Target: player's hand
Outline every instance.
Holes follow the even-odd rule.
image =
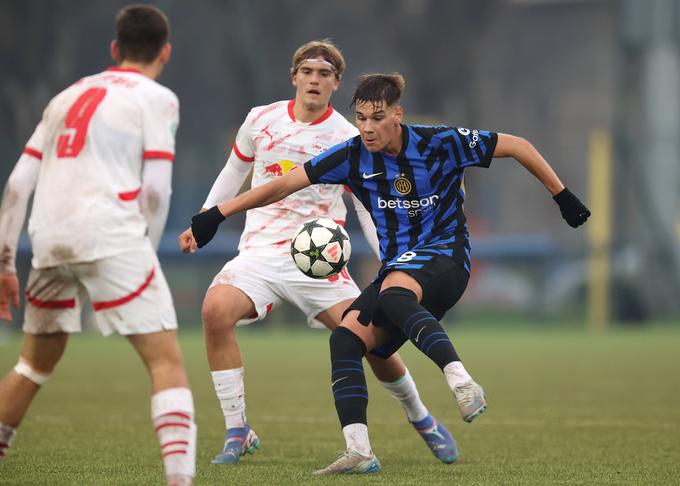
[[[562,216],[570,226],[575,228],[585,223],[591,214],[590,210],[572,193],[565,187],[560,193],[559,193],[552,197],[558,205]]]
[[[219,224],[226,219],[219,210],[218,206],[214,206],[208,210],[195,215],[192,218],[191,230],[198,247],[201,248],[207,244],[216,235]]]
[[[11,301],[14,308],[18,309],[20,304],[19,297],[19,282],[17,276],[14,274],[2,274],[0,277],[0,320],[4,320],[12,323],[12,318],[9,306]]]
[[[184,253],[196,253],[197,245],[192,232],[191,228],[189,228],[179,235],[178,239],[180,250]]]

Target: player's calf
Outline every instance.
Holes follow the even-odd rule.
[[[156,393],[152,396],[151,405],[151,412],[153,424],[160,443],[165,472],[168,485],[186,486],[191,485],[195,474],[196,436],[196,426],[194,422],[194,407],[191,391],[187,388],[169,388]]]

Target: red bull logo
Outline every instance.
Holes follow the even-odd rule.
[[[298,166],[292,161],[288,160],[281,160],[281,161],[268,165],[264,167],[264,174],[271,174],[277,177],[283,176]]]

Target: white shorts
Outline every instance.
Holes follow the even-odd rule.
[[[31,268],[26,291],[26,308],[23,329],[25,333],[36,334],[60,332],[72,333],[81,331],[81,307],[88,297],[93,307],[97,326],[104,336],[116,332],[123,335],[143,334],[178,328],[170,291],[153,248],[150,244],[136,250],[90,262],[66,264],[42,269]]]
[[[288,255],[268,256],[257,256],[240,254],[225,265],[212,281],[210,288],[217,285],[230,285],[244,292],[255,305],[256,313],[248,318],[238,321],[237,325],[243,325],[264,319],[271,310],[277,307],[285,300],[296,306],[306,315],[309,326],[316,328],[326,327],[315,318],[318,314],[347,299],[355,299],[361,292],[345,268],[341,273],[328,279],[313,279],[303,274]]]

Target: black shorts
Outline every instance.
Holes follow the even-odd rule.
[[[371,323],[386,330],[388,335],[388,341],[370,351],[375,355],[386,359],[397,351],[408,339],[401,328],[392,323],[378,307],[378,298],[383,280],[390,271],[403,271],[415,279],[421,287],[423,292],[421,305],[433,315],[439,321],[450,308],[454,306],[463,294],[469,279],[469,274],[461,264],[449,257],[442,255],[435,255],[431,260],[426,262],[423,267],[418,269],[395,267],[383,268],[378,272],[379,277],[370,284],[348,308],[345,313],[355,309],[359,311],[359,323],[366,325]]]

